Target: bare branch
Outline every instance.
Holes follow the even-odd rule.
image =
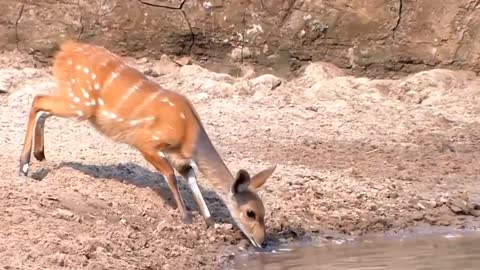
[[[162,8],[174,10],[182,10],[183,6],[187,0],[183,0],[179,6],[177,7],[168,6],[155,4],[143,1],[144,0],[136,0],[139,2],[145,5],[149,6]]]
[[[77,4],[76,4],[78,8],[80,16],[79,18],[79,22],[81,26],[80,33],[78,35],[77,39],[81,40],[80,39],[81,37],[84,32],[83,16],[81,7],[80,2],[80,0],[77,0]]]
[[[247,10],[246,7],[243,14],[242,23],[242,32],[241,49],[241,63],[243,64],[244,59],[243,56],[243,51],[245,46],[245,42],[246,24],[246,14]]]
[[[110,10],[106,12],[101,14],[96,14],[100,17],[103,17],[114,12],[116,9],[122,7],[117,5],[115,6]]]
[[[191,25],[186,14],[184,10],[181,10],[182,14],[183,15],[186,22],[188,26],[190,31],[190,35],[192,39],[192,42],[189,47],[189,54],[190,54],[195,43],[195,37],[192,26]]]
[[[144,5],[153,7],[162,8],[173,10],[179,10],[182,14],[185,20],[190,31],[190,35],[192,40],[192,42],[189,47],[189,54],[191,53],[192,49],[195,44],[195,35],[193,31],[193,29],[186,13],[183,9],[183,7],[187,0],[183,0],[178,7],[176,7],[161,5],[151,3],[143,1],[144,0],[136,0],[140,3]]]
[[[16,43],[16,47],[18,51],[19,49],[19,43],[20,41],[18,33],[18,25],[20,21],[23,14],[24,8],[24,4],[22,4],[20,10],[20,11],[15,23],[15,29]]]

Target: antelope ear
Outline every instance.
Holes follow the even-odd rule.
[[[234,194],[238,194],[236,193],[247,191],[249,187],[250,183],[250,179],[251,179],[249,174],[246,170],[242,169],[240,169],[237,173],[235,180],[232,186],[232,193]]]
[[[249,187],[250,187],[251,190],[254,191],[260,188],[272,174],[276,168],[276,165],[274,165],[258,173],[251,178]]]

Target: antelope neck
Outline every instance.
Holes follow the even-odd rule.
[[[230,189],[234,181],[234,178],[229,170],[218,153],[208,137],[203,127],[200,127],[196,145],[196,151],[194,159],[199,169],[213,186],[215,187],[218,194],[225,200],[230,191]]]

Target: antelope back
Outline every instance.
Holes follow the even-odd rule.
[[[131,143],[135,141],[152,142],[158,141],[172,145],[179,144],[184,137],[188,126],[195,125],[189,102],[181,95],[163,88],[151,81],[141,72],[130,66],[119,57],[99,46],[71,41],[63,43],[54,63],[53,72],[57,81],[58,89],[56,95],[69,102],[72,109],[74,109],[80,120],[88,119],[94,126],[109,137]]]

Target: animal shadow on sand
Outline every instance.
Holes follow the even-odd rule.
[[[158,172],[146,168],[130,162],[110,165],[93,165],[76,162],[62,162],[49,168],[42,168],[32,172],[32,178],[41,180],[47,176],[50,171],[64,167],[72,168],[94,178],[108,181],[115,180],[127,184],[131,184],[141,188],[150,188],[157,193],[162,200],[176,211],[177,207],[170,190],[163,176]],[[304,229],[281,222],[268,229],[267,246],[262,252],[267,252],[281,244],[283,239],[297,239],[306,237]],[[214,191],[202,188],[201,182],[205,180],[202,175],[198,175],[199,187],[211,212],[212,217],[216,223],[222,223],[227,222],[233,225],[233,221],[230,216],[226,207]],[[189,210],[198,212],[198,208],[189,188],[181,176],[177,176],[178,184],[180,191]]]
[[[56,168],[69,167],[81,172],[94,178],[99,179],[115,180],[123,183],[135,185],[140,188],[149,188],[156,192],[165,203],[176,210],[177,206],[164,177],[160,173],[143,167],[131,162],[108,165],[93,165],[76,162],[62,162],[56,166]],[[215,192],[207,189],[203,188],[201,183],[204,179],[202,175],[197,176],[199,187],[210,210],[212,216],[215,222],[220,223],[226,222],[233,223],[226,207]],[[181,193],[187,208],[191,211],[199,212],[198,207],[188,186],[185,181],[181,176],[177,175],[177,182]],[[50,170],[42,169],[32,174],[32,177],[40,180],[44,178]]]

